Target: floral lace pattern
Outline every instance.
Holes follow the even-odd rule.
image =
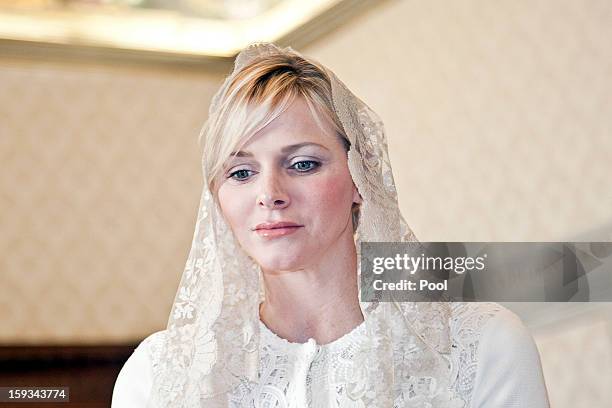
[[[376,381],[380,375],[369,364],[367,351],[375,340],[369,337],[367,323],[363,322],[348,333],[331,343],[320,346],[312,339],[305,343],[293,343],[279,337],[268,329],[263,323],[259,322],[261,339],[260,344],[260,357],[257,381],[241,381],[229,395],[226,405],[233,408],[276,407],[297,408],[306,406],[319,408],[346,407],[370,407],[364,401],[372,380]],[[399,379],[393,393],[393,407],[398,408],[410,406],[428,407],[426,406],[459,408],[470,405],[478,364],[477,353],[481,334],[486,323],[502,308],[494,303],[451,303],[447,305],[451,311],[449,322],[451,346],[446,355],[452,370],[453,383],[443,392],[436,395],[437,381],[435,377],[417,377],[410,374],[410,364],[405,357],[413,351],[410,339],[395,344],[393,358],[396,375]],[[159,358],[166,331],[162,331],[148,337],[143,344],[149,351],[153,372],[159,370]]]
[[[457,394],[462,395],[468,406],[471,401],[476,374],[478,367],[477,353],[483,328],[488,321],[498,312],[503,309],[500,305],[493,303],[457,303],[453,305],[453,323],[451,326],[451,337],[452,341],[451,356],[451,377],[454,381],[453,388]]]

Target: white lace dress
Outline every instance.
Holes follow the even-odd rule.
[[[513,313],[496,304],[470,303],[453,303],[450,325],[451,351],[446,357],[451,368],[453,385],[450,390],[462,403],[457,406],[471,407],[528,408],[545,408],[549,406],[537,349],[529,332]],[[366,377],[368,367],[360,362],[360,345],[364,338],[365,324],[361,324],[340,338],[328,344],[320,345],[312,338],[305,343],[293,343],[279,337],[260,322],[261,337],[259,383],[242,383],[232,393],[228,402],[228,407],[326,407],[362,407],[353,397],[362,391],[359,379]],[[113,391],[112,408],[145,408],[151,389],[156,353],[163,339],[165,330],[149,336],[137,347],[120,372]],[[427,386],[426,384],[407,384],[396,390],[394,407],[404,407],[410,400],[412,387]]]

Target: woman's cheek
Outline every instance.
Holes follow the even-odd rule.
[[[246,208],[244,208],[247,202],[243,192],[236,191],[236,189],[231,186],[225,186],[219,190],[219,199],[221,210],[225,219],[236,236],[240,237],[241,233],[245,228],[248,229],[248,221]]]
[[[308,192],[305,196],[309,203],[310,210],[324,212],[324,219],[341,217],[343,213],[349,213],[352,201],[352,180],[346,178],[339,174],[331,174],[318,178],[313,178],[310,184],[307,188]]]

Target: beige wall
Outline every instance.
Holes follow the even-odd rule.
[[[0,177],[2,233],[0,239],[2,283],[0,287],[1,341],[56,342],[86,342],[136,339],[164,326],[190,246],[201,187],[201,180],[197,137],[211,97],[221,80],[220,76],[196,75],[185,72],[169,72],[98,67],[5,62],[0,67],[2,117],[0,151],[2,166]]]
[[[405,1],[386,1],[302,51],[332,68],[385,122],[404,216],[422,241],[568,240],[610,224],[612,215],[612,91],[612,2],[555,0],[519,1]],[[0,342],[89,342],[135,340],[164,327],[191,242],[201,183],[197,135],[206,115],[210,98],[222,80],[223,74],[181,70],[9,60],[0,58],[0,322]],[[571,332],[557,323],[534,330],[548,375],[567,347],[576,351],[588,348],[591,328],[606,351],[610,345],[609,314],[599,314],[596,320]],[[555,406],[561,407],[567,393],[582,396],[594,406],[605,400],[575,383],[553,388]]]
[[[561,304],[549,304],[530,307],[518,306],[531,314],[523,314],[525,320],[530,326],[540,353],[545,378],[548,388],[552,408],[591,407],[603,408],[612,406],[612,331],[612,303],[604,304],[600,303],[578,304],[565,303]]]

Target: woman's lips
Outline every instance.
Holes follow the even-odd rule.
[[[270,229],[259,229],[255,231],[258,235],[267,238],[272,238],[289,235],[297,231],[297,230],[302,227],[298,226],[291,227],[285,227]]]
[[[291,222],[272,222],[270,223],[263,223],[258,225],[254,228],[254,232],[260,236],[266,238],[272,238],[284,236],[292,234],[304,226],[302,225]]]

